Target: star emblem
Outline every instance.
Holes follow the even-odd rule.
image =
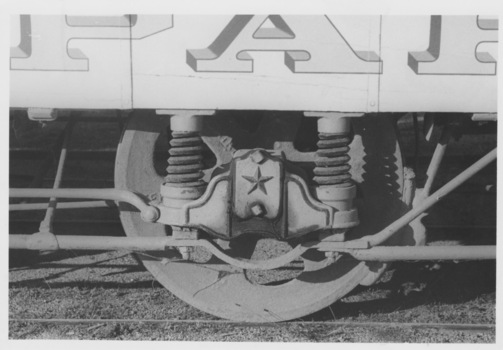
[[[257,169],[253,177],[243,175],[242,177],[246,180],[252,184],[248,192],[248,194],[250,194],[259,188],[264,194],[268,194],[265,187],[265,183],[273,178],[272,176],[265,176],[263,177],[260,170],[260,167],[257,167]]]

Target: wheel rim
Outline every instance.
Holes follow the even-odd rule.
[[[319,257],[319,253],[310,251],[303,256],[304,269],[292,279],[279,285],[267,285],[255,283],[248,272],[233,267],[214,259],[204,262],[178,261],[174,260],[180,255],[174,249],[165,253],[152,253],[140,256],[145,266],[161,284],[182,300],[208,313],[232,320],[252,322],[276,322],[305,316],[330,305],[353,289],[367,277],[378,265],[361,262],[345,257],[331,263],[326,259]],[[351,232],[351,237],[369,234],[387,223],[402,211],[399,204],[403,177],[400,152],[395,138],[387,135],[395,135],[393,127],[366,120],[368,122],[354,121],[355,137],[351,147],[359,153],[362,147],[373,151],[353,161],[353,175],[367,199],[359,205],[363,208],[362,219],[367,222]],[[153,155],[155,143],[163,128],[162,120],[156,116],[134,114],[129,120],[118,148],[115,179],[116,187],[130,190],[146,195],[158,192],[163,179],[155,170],[153,163]],[[139,213],[129,206],[120,204],[120,214],[125,233],[129,236],[165,236],[168,231],[163,225],[146,223],[141,220]],[[393,164],[384,171],[370,162],[376,155]],[[235,247],[228,252],[242,257],[250,253]],[[381,211],[384,202],[389,209],[387,215],[382,215]],[[389,184],[383,188],[383,183],[376,183],[380,177]],[[371,138],[365,134],[374,135],[381,130],[380,136]],[[372,172],[380,171],[376,178]],[[274,270],[270,273],[281,274]]]

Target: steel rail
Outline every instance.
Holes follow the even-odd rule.
[[[14,198],[47,198],[56,197],[58,198],[101,199],[117,201],[128,203],[140,210],[142,219],[149,222],[155,222],[159,217],[159,211],[156,207],[148,205],[140,196],[130,191],[115,189],[90,189],[84,188],[73,189],[69,188],[61,189],[45,189],[39,188],[35,189],[17,188],[11,188],[9,191],[9,197]]]
[[[295,321],[273,322],[266,322],[262,323],[256,322],[241,322],[222,320],[169,320],[147,319],[50,319],[28,318],[13,318],[8,321],[10,322],[43,323],[61,324],[65,325],[88,324],[133,323],[156,324],[204,324],[227,325],[251,327],[283,327],[286,325],[321,326],[319,325],[359,328],[357,327],[366,328],[387,327],[402,328],[425,329],[473,330],[471,331],[489,331],[494,330],[496,326],[493,324],[442,323],[388,322],[337,321]]]

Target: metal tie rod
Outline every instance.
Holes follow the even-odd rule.
[[[434,260],[475,260],[496,259],[496,246],[410,246],[406,247],[398,246],[385,246],[371,248],[367,250],[340,248],[330,248],[330,244],[322,242],[310,242],[299,245],[290,252],[274,259],[258,261],[232,258],[206,240],[178,240],[171,237],[121,237],[99,236],[71,236],[67,235],[49,236],[40,233],[32,235],[9,235],[9,245],[10,249],[51,250],[65,249],[78,250],[119,250],[142,251],[164,251],[170,247],[183,247],[198,246],[203,247],[215,256],[231,265],[244,269],[267,270],[280,267],[292,261],[309,249],[314,248],[323,251],[332,251],[349,254],[356,259],[365,261]]]
[[[453,246],[408,246],[404,247],[390,246],[381,246],[368,249],[355,249],[342,250],[337,251],[347,253],[357,260],[368,261],[378,261],[382,262],[401,261],[439,260],[489,260],[496,259],[496,246],[463,246],[455,245]]]
[[[253,270],[269,270],[281,267],[291,262],[296,259],[312,247],[315,243],[306,243],[301,245],[297,245],[294,249],[287,253],[275,258],[264,260],[259,260],[237,259],[228,255],[220,248],[209,241],[204,239],[192,240],[186,240],[176,239],[172,237],[122,237],[100,236],[82,236],[56,235],[44,233],[37,233],[30,235],[9,235],[9,249],[16,249],[41,250],[58,250],[62,249],[71,250],[118,250],[141,251],[164,251],[168,248],[173,247],[202,247],[221,260],[233,266],[244,269]]]
[[[115,203],[112,201],[95,200],[95,201],[68,202],[58,202],[57,209],[75,209],[98,208],[112,208],[116,207]],[[9,211],[19,211],[42,210],[46,210],[47,206],[47,203],[20,203],[16,204],[9,204]]]
[[[148,205],[140,196],[130,191],[115,189],[90,189],[86,188],[70,189],[52,189],[12,188],[9,192],[9,197],[14,198],[49,198],[53,197],[60,198],[99,199],[118,201],[128,203],[140,210],[142,219],[148,222],[154,222],[158,220],[159,216],[159,211],[156,207]]]

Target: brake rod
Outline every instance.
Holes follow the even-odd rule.
[[[258,260],[236,259],[229,256],[218,247],[207,240],[200,239],[196,240],[182,240],[167,236],[163,237],[128,237],[55,235],[42,233],[38,233],[31,235],[9,235],[9,249],[56,250],[62,249],[79,250],[98,250],[102,251],[115,250],[144,251],[164,251],[168,248],[181,247],[203,247],[219,259],[238,268],[252,270],[269,270],[281,267],[293,261],[298,258],[309,249],[316,249],[327,252],[345,253],[357,260],[366,261],[401,261],[406,260],[410,261],[431,260],[488,260],[496,258],[496,245],[481,246],[383,246],[370,248],[365,250],[357,249],[337,248],[326,242],[311,242],[300,244],[289,252],[278,257],[266,260]]]
[[[99,199],[118,201],[128,203],[140,210],[142,219],[148,222],[156,222],[159,217],[159,210],[154,206],[149,205],[138,195],[132,192],[126,190],[112,189],[91,189],[83,188],[73,189],[69,188],[61,189],[39,189],[11,188],[9,191],[9,197],[14,198],[49,198],[54,197],[58,198]]]

